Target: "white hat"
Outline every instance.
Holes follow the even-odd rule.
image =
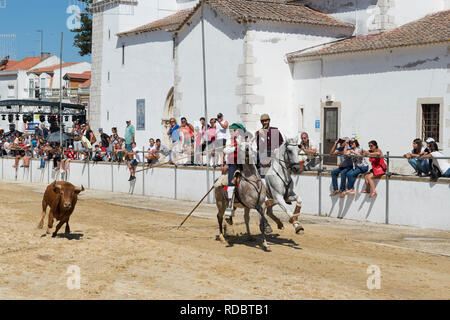
[[[430,137],[426,139],[426,143],[430,143],[435,142],[434,138]]]

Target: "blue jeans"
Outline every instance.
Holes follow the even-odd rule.
[[[234,175],[234,174],[238,168],[238,165],[236,164],[229,164],[228,167],[228,186],[235,186],[232,182]]]
[[[347,188],[349,190],[353,190],[356,179],[358,175],[363,173],[367,172],[369,168],[368,166],[363,166],[365,167],[357,167],[356,169],[352,169],[347,172],[347,177],[348,181]]]
[[[446,177],[450,177],[450,168],[441,176]]]
[[[40,168],[45,168],[45,158],[43,155],[40,159]]]
[[[338,190],[338,186],[337,179],[339,174],[341,174],[341,180],[340,191],[342,192],[346,190],[346,181],[347,175],[346,177],[347,172],[352,168],[349,167],[340,167],[336,169],[335,169],[331,172],[332,178],[332,180],[333,190],[336,191]]]
[[[431,168],[430,167],[428,160],[409,159],[408,161],[409,163],[417,172],[427,174],[429,173]]]

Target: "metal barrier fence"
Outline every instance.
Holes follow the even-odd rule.
[[[349,157],[358,158],[384,158],[386,161],[386,173],[384,174],[386,177],[386,198],[385,202],[386,206],[385,211],[385,223],[388,224],[389,222],[389,181],[391,176],[396,173],[390,171],[390,159],[408,159],[404,156],[392,156],[388,150],[385,155],[381,156],[359,155],[352,155]],[[317,171],[319,180],[319,195],[318,199],[319,203],[318,205],[319,209],[319,215],[322,215],[322,199],[321,195],[322,185],[321,181],[322,177],[322,172],[330,172],[333,170],[323,170],[323,157],[340,157],[344,155],[336,154],[324,154],[322,148],[322,144],[320,144],[319,149],[320,152],[312,155],[318,158],[320,164],[318,170],[310,170],[313,171]],[[450,157],[433,157],[433,159],[437,159],[450,160]],[[429,158],[414,157],[415,159],[422,160],[429,160]]]
[[[403,156],[398,156],[390,155],[389,150],[384,156],[361,156],[353,155],[350,157],[379,158],[384,158],[386,161],[386,169],[385,178],[386,182],[385,216],[385,224],[389,223],[390,198],[389,200],[390,193],[389,189],[390,177],[396,173],[391,171],[390,160],[393,159],[407,159]],[[322,146],[320,143],[319,153],[311,155],[319,159],[318,170],[310,170],[316,172],[317,172],[319,189],[318,196],[318,214],[322,216],[322,178],[323,174],[332,171],[325,169],[323,163],[324,157],[338,157],[343,155],[334,155],[322,153]],[[174,191],[174,198],[178,199],[178,193],[177,172],[179,165],[173,165],[174,175],[173,185]],[[115,192],[114,183],[114,173],[113,166],[118,162],[111,162],[111,191]],[[146,167],[144,156],[148,151],[143,150],[138,152],[143,156],[142,162],[138,165],[144,170]],[[143,170],[141,176],[142,180],[142,195],[145,195],[145,173]],[[92,187],[91,186],[90,182],[91,178],[90,166],[88,165],[87,168],[88,188]],[[30,161],[30,173],[29,178],[31,182],[33,180],[31,167],[32,167],[34,161]],[[47,182],[50,183],[50,163],[48,166],[47,178]],[[450,157],[433,157],[433,159],[438,159],[449,160]],[[213,182],[216,177],[216,170],[213,170]],[[2,159],[2,180],[3,178],[3,157]],[[88,164],[93,162],[88,160]],[[419,157],[418,159],[424,159]],[[49,163],[51,161],[45,161]]]

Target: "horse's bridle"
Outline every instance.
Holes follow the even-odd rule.
[[[284,170],[289,171],[289,169],[291,169],[294,164],[292,162],[288,161],[286,161],[286,151],[283,155],[283,160],[280,158],[276,159],[279,161],[280,165]],[[290,188],[289,187],[293,182],[292,178],[289,176],[290,179],[288,184],[284,180],[276,170],[275,172],[282,181],[286,188]],[[294,146],[298,147],[298,145],[296,144],[289,143],[285,143],[286,146]],[[283,166],[282,163],[282,162],[287,164],[287,166]]]

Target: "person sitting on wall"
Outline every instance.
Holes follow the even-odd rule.
[[[362,174],[367,172],[369,168],[369,164],[366,158],[361,156],[363,152],[359,144],[357,137],[353,137],[350,141],[349,146],[350,144],[350,149],[345,152],[352,158],[353,164],[353,168],[347,172],[347,179],[348,181],[346,194],[352,194],[350,195],[356,194],[354,187],[356,179],[359,174]]]
[[[99,162],[103,161],[103,159],[101,149],[100,150],[98,143],[94,148],[92,160],[95,162]]]
[[[146,161],[147,159],[147,163],[149,166],[151,165],[158,160],[158,156],[155,152],[156,148],[155,142],[153,138],[150,138],[149,141],[149,146],[147,150],[147,154],[145,156]]]
[[[432,172],[438,170],[437,174],[433,173],[433,177],[431,178],[435,179],[439,177],[439,176],[446,177],[450,177],[450,164],[447,159],[435,159],[438,157],[445,157],[445,155],[438,150],[438,146],[436,142],[430,142],[429,145],[430,153],[424,155],[420,158],[427,159],[432,159],[432,164],[434,168],[434,170],[432,168]]]
[[[68,172],[70,171],[70,161],[74,160],[75,158],[75,153],[73,148],[74,147],[70,145],[68,149],[66,150],[64,147],[63,158],[61,161],[61,173]]]
[[[127,165],[130,171],[130,177],[128,181],[131,181],[136,179],[135,174],[136,170],[136,166],[140,163],[140,158],[139,151],[137,147],[135,142],[132,142],[131,146],[132,148],[130,152],[127,153],[129,161]]]
[[[428,160],[419,158],[425,154],[425,149],[423,146],[422,140],[418,138],[414,139],[412,145],[413,145],[413,149],[408,153],[403,156],[408,159],[408,163],[413,167],[416,172],[417,176],[422,176],[422,174],[426,176],[429,175],[430,169],[431,169]]]
[[[375,188],[375,185],[373,179],[375,177],[379,177],[385,174],[387,168],[384,157],[382,158],[383,154],[382,150],[378,146],[377,141],[373,140],[369,142],[369,150],[364,152],[363,151],[363,155],[370,156],[374,156],[368,160],[371,162],[372,168],[369,172],[365,174],[365,178],[366,186],[362,193],[370,193],[370,199],[377,195]]]
[[[346,136],[345,138],[336,140],[330,151],[330,155],[339,155],[341,160],[338,168],[331,171],[332,179],[332,183],[333,191],[330,195],[331,197],[340,193],[340,198],[345,196],[347,177],[347,172],[353,168],[353,162],[351,157],[346,153],[349,148],[348,144],[350,139]],[[340,188],[338,188],[338,184],[337,179],[340,173],[341,175],[341,181]],[[339,147],[336,146],[339,144]]]
[[[157,160],[152,164],[156,164],[160,162],[161,156],[168,157],[170,154],[170,150],[165,146],[161,144],[161,140],[160,139],[156,139],[155,150],[152,152],[154,153]]]
[[[318,157],[314,156],[314,155],[318,153],[319,149],[319,147],[309,138],[308,133],[302,131],[301,136],[301,142],[299,146],[299,147],[303,152],[303,153],[307,155],[307,159],[303,167],[303,170],[306,171],[318,170],[320,166],[320,162]]]

